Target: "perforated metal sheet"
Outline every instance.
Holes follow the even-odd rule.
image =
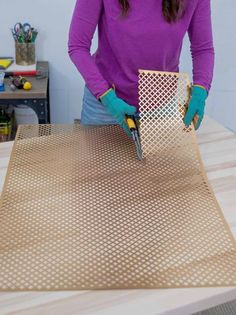
[[[176,147],[183,147],[190,144],[190,149],[196,151],[191,145],[195,139],[187,134],[194,128],[192,124],[188,129],[183,125],[183,119],[190,96],[190,83],[188,75],[184,73],[175,73],[139,70],[139,100],[141,123],[141,131],[142,145],[144,156],[152,154],[156,155],[160,152],[170,149],[175,150]]]
[[[209,185],[202,165],[195,140],[194,131],[184,132],[181,117],[186,96],[187,78],[181,76],[177,88],[181,96],[172,104],[173,108],[167,118],[166,111],[162,111],[156,96],[161,84],[155,86],[149,73],[140,73],[141,133],[145,159],[141,162],[137,160],[134,144],[118,126],[112,126],[93,128],[84,128],[79,125],[54,125],[20,126],[14,145],[3,193],[0,210],[0,290],[51,290],[157,288],[218,286],[229,286],[236,285],[236,249],[235,242]],[[146,106],[157,107],[159,115],[154,114],[155,124],[150,124],[145,111]]]

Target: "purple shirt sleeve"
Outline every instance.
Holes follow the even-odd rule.
[[[191,50],[193,65],[193,83],[201,85],[205,87],[208,91],[210,90],[213,76],[214,62],[214,53],[213,40],[211,18],[211,9],[210,0],[198,0],[197,5],[188,30],[188,33],[191,44]]]
[[[96,64],[94,59],[91,55],[90,51],[92,39],[98,23],[103,6],[103,0],[77,0],[72,18],[69,32],[68,51],[71,59],[84,79],[89,89],[97,98],[110,88],[110,86],[104,78],[100,72]]]

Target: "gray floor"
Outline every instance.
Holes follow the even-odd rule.
[[[223,304],[219,306],[212,308],[209,309],[205,311],[199,312],[191,315],[236,315],[236,300],[235,300],[232,302]]]

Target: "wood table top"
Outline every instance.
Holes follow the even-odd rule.
[[[28,79],[32,84],[32,89],[28,91],[26,90],[20,89],[16,89],[16,91],[12,91],[10,88],[10,80],[11,79],[7,78],[4,80],[5,86],[5,91],[1,92],[0,95],[0,100],[8,100],[13,99],[11,100],[20,99],[45,99],[47,96],[47,88],[49,69],[48,62],[37,62],[37,71],[41,72],[41,73],[45,74],[46,77],[42,79],[38,79],[34,76],[30,77],[27,77]]]

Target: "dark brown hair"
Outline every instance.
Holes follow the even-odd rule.
[[[184,12],[184,0],[162,0],[162,11],[165,18],[168,22],[175,22],[182,17],[182,16]],[[129,0],[119,0],[120,6],[121,4],[122,15],[125,16],[128,12],[130,7]]]

